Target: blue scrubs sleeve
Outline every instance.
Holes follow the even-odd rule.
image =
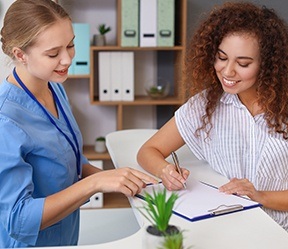
[[[29,138],[19,127],[9,120],[2,116],[0,116],[0,156],[1,160],[0,169],[0,247],[6,247],[12,243],[15,247],[15,240],[13,243],[13,239],[17,240],[20,246],[29,245],[35,245],[40,228],[45,197],[33,198],[34,186],[32,180],[33,174],[33,170],[32,166],[24,161],[26,155],[33,146],[32,142]]]

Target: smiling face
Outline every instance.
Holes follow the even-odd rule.
[[[259,72],[260,62],[260,54],[258,42],[257,38],[254,36],[246,34],[231,34],[223,38],[223,39],[219,47],[215,59],[214,67],[218,78],[222,85],[224,91],[231,94],[237,94],[243,97],[248,94],[256,97],[256,91],[257,77]]]
[[[58,82],[63,82],[67,79],[68,73],[68,69],[71,64],[73,58],[75,54],[74,43],[74,34],[71,22],[68,18],[66,19],[61,19],[51,26],[45,29],[37,36],[36,43],[31,47],[27,49],[23,56],[25,61],[26,69],[29,73],[32,78],[40,80],[45,82],[49,81]]]

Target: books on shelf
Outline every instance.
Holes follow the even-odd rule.
[[[98,62],[99,68],[99,101],[134,101],[134,52],[116,52],[99,52]]]
[[[126,47],[135,47],[139,46],[139,0],[122,0],[121,17],[122,21],[121,22],[121,46]]]
[[[83,75],[87,74],[87,76],[90,72],[90,41],[90,25],[86,23],[73,23],[73,28],[75,35],[74,43],[75,45],[75,56],[69,69],[69,74],[72,75],[79,75],[83,74]]]
[[[175,28],[175,0],[122,0],[121,13],[121,46],[124,47],[135,46],[146,47],[165,46],[170,47],[174,46]]]
[[[102,192],[98,192],[96,193],[90,197],[90,198],[86,203],[81,206],[81,208],[85,209],[86,208],[102,208],[103,206],[104,199],[103,194]],[[89,160],[89,163],[95,167],[102,169],[103,169],[103,161],[101,160]]]

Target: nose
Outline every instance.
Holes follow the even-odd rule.
[[[73,51],[69,50],[67,50],[63,52],[60,62],[61,65],[70,65],[72,62],[72,60],[75,54],[75,53],[74,49]]]
[[[227,61],[227,62],[223,69],[223,72],[225,76],[230,77],[234,76],[236,74],[235,67],[234,63],[232,62]]]

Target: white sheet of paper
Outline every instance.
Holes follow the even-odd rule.
[[[216,216],[210,213],[214,209],[218,210],[227,209],[240,206],[242,210],[256,207],[260,206],[260,204],[249,199],[234,195],[228,195],[221,192],[216,188],[191,178],[187,183],[187,189],[178,191],[177,192],[179,196],[176,201],[173,209],[174,213],[182,217],[191,221],[195,221]],[[152,194],[154,187],[155,191],[159,190],[163,190],[164,186],[160,183],[161,184],[147,186],[140,194],[141,198],[145,197],[145,192]],[[167,190],[167,198],[170,196],[171,192]],[[235,211],[240,211],[238,207]],[[233,209],[228,212],[229,213],[233,212]]]

